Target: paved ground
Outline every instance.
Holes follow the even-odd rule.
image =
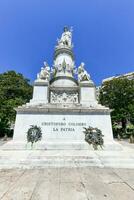
[[[104,199],[111,200],[134,200],[134,170],[122,169],[93,168],[52,168],[25,170],[16,170],[18,169],[10,170],[0,170],[0,199],[3,200],[106,200]]]
[[[2,169],[0,171],[0,200],[106,200],[134,200],[134,169],[105,168],[89,167],[81,167],[77,166],[73,168],[62,167],[54,168],[45,168],[39,169]],[[129,153],[133,156],[134,145],[121,141],[124,147],[129,149]],[[38,151],[30,152],[30,154],[33,159],[37,159],[40,154]],[[0,162],[2,162],[3,157],[1,157],[3,154],[0,155]],[[6,156],[6,152],[4,152],[5,159],[9,162]],[[24,154],[20,150],[19,155]],[[3,145],[3,141],[1,141],[0,145]],[[19,154],[14,154],[15,158]],[[104,156],[106,156],[105,153],[104,151]],[[118,160],[118,156],[116,160]]]

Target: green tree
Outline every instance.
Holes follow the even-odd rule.
[[[30,100],[32,95],[32,87],[29,83],[29,80],[25,78],[24,77],[23,75],[14,71],[9,71],[2,74],[0,74],[0,136],[1,136],[6,133],[7,133],[11,124],[14,123],[16,113],[14,109],[14,108],[19,106],[20,105],[24,104]]]
[[[102,86],[100,91],[99,100],[101,104],[109,107],[112,111],[111,113],[113,125],[115,123],[120,123],[124,131],[126,130],[126,126],[128,121],[132,123],[133,125],[134,121],[134,80],[129,80],[126,78],[115,78],[115,79],[105,82]]]

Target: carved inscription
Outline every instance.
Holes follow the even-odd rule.
[[[52,127],[52,131],[55,132],[75,132],[75,128],[78,127],[85,127],[86,125],[86,123],[80,122],[76,123],[78,122],[42,122],[42,124],[40,125],[45,126],[50,126]]]

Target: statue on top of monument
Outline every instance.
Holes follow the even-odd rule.
[[[72,47],[72,27],[70,30],[66,25],[64,28],[64,33],[63,31],[62,35],[60,39],[58,39],[58,46],[63,46]]]
[[[44,80],[49,81],[50,77],[50,68],[48,64],[46,63],[48,62],[44,62],[44,67],[41,67],[41,69],[40,73],[37,74],[37,80]]]
[[[80,66],[78,68],[78,80],[79,82],[86,81],[90,81],[90,76],[87,72],[84,67],[86,65],[82,62]]]

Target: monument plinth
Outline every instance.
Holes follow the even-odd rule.
[[[36,125],[41,127],[42,133],[42,140],[36,144],[36,149],[90,149],[89,145],[85,142],[83,130],[83,127],[87,127],[90,126],[99,128],[104,136],[104,149],[110,148],[114,149],[114,148],[118,147],[113,140],[110,112],[109,108],[107,108],[97,103],[95,86],[89,75],[85,69],[85,66],[83,62],[77,69],[75,66],[74,55],[73,51],[72,38],[72,31],[65,27],[61,37],[58,41],[54,54],[54,63],[52,68],[45,62],[39,74],[37,74],[37,78],[34,83],[33,97],[30,102],[25,105],[20,106],[16,109],[17,113],[16,118],[14,133],[12,144],[12,148],[25,148],[27,141],[26,134],[31,125]]]

